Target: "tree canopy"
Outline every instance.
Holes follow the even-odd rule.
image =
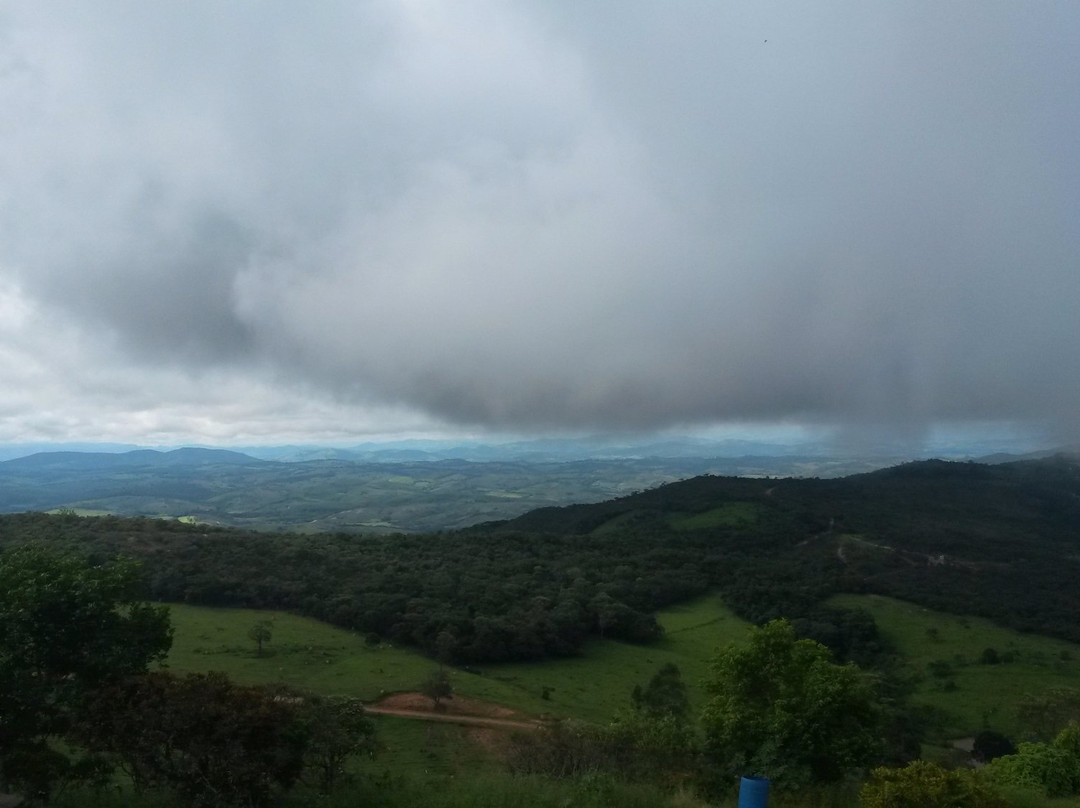
[[[13,784],[35,795],[47,795],[52,783],[76,764],[49,741],[66,734],[86,692],[125,675],[146,671],[151,662],[165,658],[173,640],[167,608],[143,603],[137,563],[121,559],[106,565],[94,565],[41,544],[32,544],[0,554],[0,785]]]
[[[828,649],[812,640],[798,640],[790,622],[778,619],[753,630],[747,647],[730,647],[717,655],[705,686],[711,695],[701,717],[706,738],[706,753],[718,776],[729,778],[738,774],[767,775],[779,785],[797,786],[812,782],[836,781],[874,761],[882,751],[879,728],[881,717],[872,680],[856,666],[835,664]]]

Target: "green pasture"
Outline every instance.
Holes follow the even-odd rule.
[[[1012,735],[1017,730],[1015,704],[1026,695],[1061,686],[1080,688],[1080,646],[1001,628],[985,620],[938,613],[911,604],[879,596],[845,595],[834,598],[832,604],[869,611],[918,679],[915,701],[940,710],[949,735],[969,735],[987,726]],[[246,683],[282,683],[322,693],[349,695],[372,701],[385,693],[412,690],[433,671],[436,663],[411,649],[388,645],[368,646],[360,635],[312,620],[278,612],[172,605],[176,634],[168,665],[177,672],[221,670]],[[464,696],[496,702],[528,713],[603,722],[627,705],[632,686],[645,683],[668,661],[679,667],[695,710],[704,704],[702,684],[715,649],[745,640],[748,624],[733,615],[716,594],[659,612],[658,619],[667,631],[663,640],[648,646],[593,639],[578,657],[450,669],[454,691]],[[260,659],[247,633],[255,621],[271,619],[273,636]],[[985,649],[994,649],[1000,664],[985,664]]]
[[[606,640],[595,640],[585,645],[582,656],[538,662],[518,663],[482,667],[483,681],[475,694],[479,697],[521,706],[530,711],[597,721],[608,721],[615,712],[628,706],[630,692],[636,684],[644,684],[664,665],[670,662],[679,666],[692,705],[695,709],[703,705],[705,696],[701,684],[708,672],[709,661],[718,648],[746,639],[748,624],[733,615],[718,596],[711,595],[659,612],[658,619],[667,634],[660,642],[644,646]],[[512,699],[499,694],[513,693]],[[541,698],[547,688],[548,699]]]
[[[670,526],[677,530],[687,530],[704,529],[714,527],[748,527],[757,523],[759,515],[759,507],[756,503],[748,502],[727,502],[720,506],[701,513],[693,514],[673,514],[667,519]]]
[[[883,634],[891,640],[919,680],[914,701],[939,709],[946,718],[948,732],[958,735],[970,735],[983,728],[991,728],[1011,735],[1018,730],[1014,706],[1027,695],[1034,695],[1054,687],[1080,688],[1080,645],[1003,628],[983,619],[935,612],[913,604],[875,595],[840,595],[830,601],[833,605],[864,609],[874,616]],[[983,662],[987,649],[991,649],[1000,661],[996,665]]]
[[[280,683],[324,694],[346,695],[372,701],[387,692],[412,689],[430,673],[434,663],[414,652],[384,644],[369,648],[360,635],[313,620],[281,612],[246,609],[211,608],[170,603],[170,611],[175,633],[168,666],[179,673],[219,670],[244,683],[261,684]],[[265,644],[262,658],[257,655],[254,641],[248,638],[248,632],[255,623],[263,620],[271,621],[271,640]]]
[[[412,690],[434,670],[435,663],[415,651],[390,645],[368,646],[360,635],[313,620],[278,612],[171,605],[175,636],[168,664],[176,672],[220,670],[245,683],[281,683],[326,694],[350,695],[371,701],[388,692]],[[657,617],[667,631],[664,640],[648,646],[597,640],[588,643],[580,657],[534,662],[479,666],[470,670],[450,669],[454,691],[468,697],[498,702],[529,713],[604,721],[629,704],[629,694],[635,684],[645,684],[662,665],[672,661],[681,669],[692,704],[699,707],[705,697],[700,685],[707,672],[709,659],[718,647],[744,640],[747,625],[733,615],[714,594],[661,612]],[[260,619],[272,621],[272,638],[258,658],[254,643],[246,634]]]
[[[45,512],[52,515],[68,514],[81,517],[88,517],[107,516],[112,515],[111,511],[106,510],[82,508],[65,507],[61,508],[54,508]]]

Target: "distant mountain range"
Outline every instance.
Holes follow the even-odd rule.
[[[237,465],[254,465],[263,462],[249,455],[229,450],[198,448],[183,448],[165,452],[147,449],[134,450],[115,453],[64,451],[38,453],[4,461],[2,467],[6,470],[74,470],[97,471],[111,469],[138,469],[226,464]]]
[[[405,441],[393,444],[365,444],[345,449],[309,447],[252,448],[245,452],[216,448],[145,449],[87,452],[67,450],[29,454],[0,462],[0,512],[71,510],[82,513],[154,516],[257,529],[383,533],[454,529],[486,521],[511,518],[540,507],[596,502],[703,474],[751,477],[839,477],[894,465],[908,459],[890,454],[848,459],[831,453],[794,453],[785,445],[745,441],[709,441],[687,438],[647,443],[544,440],[495,445],[433,441]],[[1016,459],[1004,454],[995,460]]]

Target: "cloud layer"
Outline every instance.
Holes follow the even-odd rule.
[[[112,370],[93,380],[88,409],[167,413],[179,398],[196,411],[191,379],[232,380],[204,395],[211,428],[228,430],[230,395],[250,403],[257,387],[270,424],[281,406],[402,408],[451,423],[506,429],[643,428],[744,419],[912,424],[983,419],[1047,422],[1068,433],[1080,423],[1080,149],[1080,75],[1074,67],[1080,12],[1067,4],[833,2],[797,10],[787,3],[607,3],[386,0],[318,3],[37,3],[15,1],[0,18],[0,280],[24,320],[0,331],[0,358],[26,381],[2,406],[25,413],[60,395],[54,375],[67,373],[36,324],[50,318]]]

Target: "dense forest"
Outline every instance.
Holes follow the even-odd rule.
[[[756,479],[704,476],[599,504],[539,509],[519,518],[463,530],[420,535],[270,534],[153,519],[29,514],[0,515],[0,546],[41,539],[101,560],[122,554],[142,560],[150,597],[163,601],[285,609],[421,649],[466,664],[575,654],[589,635],[647,642],[660,634],[654,611],[711,589],[720,589],[735,612],[760,624],[778,616],[801,619],[840,645],[858,621],[823,610],[822,602],[836,592],[876,592],[956,613],[981,615],[1019,629],[1080,641],[1080,593],[1074,585],[1080,561],[1080,466],[1071,458],[993,465],[928,461],[840,479]]]

